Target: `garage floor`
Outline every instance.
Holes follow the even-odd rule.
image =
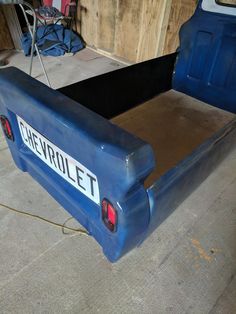
[[[18,215],[0,207],[0,313],[130,313],[207,313],[236,314],[236,150],[235,149],[210,177],[137,249],[117,263],[112,265],[105,259],[98,244],[91,237],[75,234],[62,234],[61,230],[31,218]],[[19,171],[13,163],[1,131],[0,140],[0,202],[16,208],[30,212],[63,224],[69,216],[43,189],[26,174]],[[45,63],[53,87],[58,87],[95,75],[121,67],[119,63],[96,54],[87,49],[72,57],[46,58]],[[8,56],[11,65],[27,70],[28,60],[20,52]],[[40,67],[35,62],[34,75],[43,80]],[[75,222],[70,221],[68,225],[77,226]]]

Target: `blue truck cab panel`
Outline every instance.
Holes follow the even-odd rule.
[[[236,14],[221,13],[222,6],[216,5],[220,12],[215,12],[215,1],[204,0],[199,2],[195,14],[182,28],[180,34],[180,47],[177,53],[151,60],[80,82],[58,90],[54,90],[37,81],[18,69],[10,67],[0,70],[0,113],[3,129],[14,161],[21,170],[27,172],[45,188],[74,218],[78,220],[99,243],[108,259],[113,262],[138,245],[173,211],[184,198],[200,184],[236,144],[236,122],[234,118],[184,159],[149,186],[145,185],[146,180],[158,163],[155,159],[153,147],[147,142],[109,121],[112,117],[122,113],[159,94],[174,89],[194,97],[214,106],[236,114],[236,47]],[[230,8],[231,12],[236,12],[236,8]]]
[[[173,85],[174,89],[178,90],[215,106],[236,113],[235,101],[236,97],[236,7],[225,6],[217,4],[215,0],[203,0],[198,3],[196,11],[192,18],[183,25],[180,31],[180,45],[178,58],[173,79]]]

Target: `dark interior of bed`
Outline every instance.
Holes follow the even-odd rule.
[[[138,64],[73,84],[59,89],[60,92],[107,119],[149,143],[152,147],[156,158],[156,168],[147,180],[146,185],[149,186],[153,183],[162,175],[176,165],[207,139],[208,139],[233,119],[235,118],[235,114],[229,112],[213,106],[172,89],[172,77],[177,54],[172,54],[163,57]]]

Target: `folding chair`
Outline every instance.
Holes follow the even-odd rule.
[[[32,39],[31,49],[30,62],[29,74],[31,77],[32,71],[33,60],[34,52],[34,48],[39,59],[47,84],[51,87],[43,62],[43,61],[39,52],[39,51],[36,40],[37,19],[35,11],[33,7],[28,3],[22,0],[0,0],[0,5],[7,5],[12,4],[19,5],[23,13],[27,26],[27,27]],[[33,18],[33,25],[30,24],[28,19],[27,14],[31,15]]]
[[[69,22],[70,31],[72,34],[73,21],[76,26],[75,19],[76,21],[76,11],[77,5],[76,0],[42,0],[42,4],[44,5],[35,10],[36,12],[36,16],[39,22],[44,25],[51,24],[56,24],[64,20],[66,21],[67,25],[67,27]],[[45,8],[56,8],[61,15],[59,16],[43,16],[40,12]],[[71,45],[71,37],[70,39],[70,43],[69,48]],[[69,49],[69,53],[70,52],[70,48]]]
[[[60,21],[65,20],[67,23],[72,21],[73,18],[75,21],[76,9],[77,5],[75,0],[42,0],[42,4],[43,4],[40,8],[36,9],[36,15],[39,21],[45,24],[52,23],[56,24]],[[61,16],[55,16],[50,17],[44,16],[40,13],[40,9],[41,9],[45,7],[52,8],[56,8],[61,14]]]

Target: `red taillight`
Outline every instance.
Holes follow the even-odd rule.
[[[5,116],[0,116],[0,120],[4,133],[8,139],[12,140],[13,142],[14,138],[12,131],[11,126],[8,120]]]
[[[102,218],[105,224],[109,230],[113,232],[116,231],[117,221],[117,212],[110,202],[105,199],[102,202]]]

